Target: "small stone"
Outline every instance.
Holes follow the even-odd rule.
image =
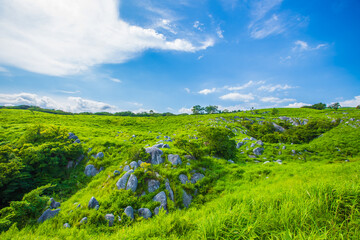
[[[69,223],[66,223],[62,226],[65,228],[70,228],[71,227]]]
[[[188,177],[186,175],[182,174],[181,175],[180,173],[179,178],[182,184],[185,184],[189,182]]]
[[[38,218],[37,222],[40,223],[41,223],[47,220],[56,216],[60,211],[60,209],[52,210],[48,209]]]
[[[172,164],[173,165],[178,165],[182,164],[182,163],[181,159],[179,155],[169,154],[168,157],[168,162],[169,160]]]
[[[258,145],[263,146],[265,144],[260,140],[259,140],[255,143]]]
[[[229,163],[234,164],[234,161],[232,160],[228,160]]]
[[[113,226],[115,217],[114,216],[113,214],[106,214],[105,217],[106,220],[108,221],[109,227]]]
[[[195,183],[205,177],[203,174],[199,173],[196,173],[192,175],[191,179],[191,183],[195,184]]]
[[[138,163],[136,161],[132,161],[130,164],[130,167],[134,169],[134,170],[139,167]]]
[[[95,198],[96,197],[92,197],[89,202],[88,204],[88,208],[90,208],[91,209],[97,207],[95,206],[100,204],[99,203]]]
[[[114,177],[115,176],[116,176],[120,175],[120,171],[116,170],[113,172]]]
[[[152,179],[148,181],[148,192],[151,193],[156,191],[160,186],[160,182],[157,180]]]
[[[125,165],[123,169],[123,171],[128,172],[130,170],[130,166],[129,165]]]
[[[127,190],[131,189],[134,193],[136,191],[138,183],[138,181],[137,177],[133,174],[131,174],[128,181],[126,188],[126,190]]]
[[[264,150],[264,148],[262,148],[258,147],[254,149],[253,152],[255,155],[262,155],[262,154]]]
[[[165,183],[166,190],[169,192],[169,196],[170,200],[174,201],[174,194],[172,190],[168,179],[167,179]]]
[[[97,153],[95,157],[96,159],[99,158],[100,158],[100,159],[104,157],[104,153],[102,152],[98,152],[100,153]]]
[[[152,214],[150,210],[147,208],[140,208],[139,210],[138,208],[138,213],[140,217],[142,217],[146,219],[151,218]]]
[[[134,219],[134,211],[132,207],[130,206],[129,206],[125,208],[124,212],[126,215],[132,219]]]
[[[192,197],[189,193],[188,195],[184,189],[183,191],[183,197],[182,195],[183,199],[183,204],[187,209],[190,205],[192,200]]]
[[[86,218],[88,217],[85,217],[80,220],[80,224],[86,224],[88,219]]]
[[[164,191],[163,191],[159,193],[153,198],[153,201],[160,202],[160,207],[166,210],[167,210],[167,199],[166,195]]]
[[[266,161],[262,164],[266,164],[270,162],[271,161]]]

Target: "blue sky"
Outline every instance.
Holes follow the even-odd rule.
[[[236,110],[241,109],[277,107],[298,107],[319,102],[329,103],[338,102],[343,106],[356,106],[360,104],[360,2],[356,0],[313,0],[309,1],[273,0],[181,0],[177,1],[165,0],[122,1],[108,0],[77,1],[67,0],[0,0],[0,105],[13,105],[26,104],[75,112],[90,111],[149,111],[181,113],[189,112],[193,105],[217,105],[222,109]]]

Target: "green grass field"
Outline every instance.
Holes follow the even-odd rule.
[[[282,109],[274,116],[269,109],[242,112],[204,115],[153,117],[128,117],[81,115],[58,115],[25,110],[0,109],[0,165],[2,172],[0,189],[3,199],[0,214],[0,239],[360,239],[360,120],[360,110],[353,108],[345,108],[337,110]],[[156,144],[161,140],[171,148],[161,148],[165,162],[157,165],[144,164],[133,172],[138,177],[138,186],[135,192],[116,189],[116,183],[123,174],[123,167],[132,161],[147,158],[142,149]],[[225,139],[221,148],[227,148],[235,142],[247,142],[242,146],[231,151],[231,163],[219,153],[211,150],[211,141],[200,134],[202,129],[221,129],[233,134],[230,139]],[[36,221],[48,206],[50,196],[61,203],[59,215],[40,223]],[[153,216],[148,219],[141,218],[136,211],[134,221],[123,214],[126,206],[150,209]],[[202,156],[191,160],[185,158],[189,151],[178,144],[179,138],[198,146]],[[168,213],[162,210],[155,216],[154,209],[161,204],[152,200],[155,195],[162,191],[166,192]],[[182,184],[179,179],[181,173],[190,179],[195,171],[206,176],[195,183]],[[23,197],[27,192],[49,183],[55,185],[45,190],[43,196]],[[279,120],[280,115],[309,121],[306,125],[294,126],[287,121]],[[87,164],[92,164],[97,168],[105,168],[93,177],[85,176],[84,171]],[[146,192],[148,179],[157,179],[161,186],[154,192]],[[169,154],[179,154],[183,163],[175,167],[167,160]],[[264,141],[263,154],[254,156],[253,149],[260,146],[255,144],[257,139]],[[93,195],[99,201],[99,210],[87,208],[88,202]],[[192,201],[188,209],[183,206],[183,190],[192,196]],[[85,158],[75,167],[66,168],[68,161],[76,161],[80,153]],[[67,132],[75,133],[82,143],[73,143],[67,139]],[[110,228],[104,216],[111,213],[115,216],[114,225]],[[168,180],[174,193],[174,201],[169,200],[169,192],[164,186]],[[284,132],[274,131],[272,122],[285,128]],[[93,158],[99,152],[104,152],[104,158]],[[89,218],[86,224],[79,224],[83,217]],[[242,140],[253,136],[258,135],[255,140]],[[114,176],[114,170],[120,170],[120,175]],[[63,228],[64,223],[69,223],[70,228]],[[165,136],[174,140],[167,142]]]

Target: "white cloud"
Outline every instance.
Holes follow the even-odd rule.
[[[196,21],[193,23],[193,27],[200,31],[201,31],[205,30],[203,28],[204,24],[199,22],[200,21]]]
[[[250,36],[255,39],[262,39],[270,35],[277,35],[282,33],[286,30],[286,26],[278,15],[274,14],[268,19],[264,21],[261,21],[254,25],[250,25]]]
[[[284,85],[278,84],[276,85],[265,85],[258,88],[258,90],[264,91],[271,92],[282,90],[285,90],[295,88],[291,86],[286,84]]]
[[[211,88],[213,89],[204,89],[198,92],[200,94],[207,95],[216,91],[216,88]]]
[[[273,9],[281,4],[283,0],[259,0],[255,1],[252,1],[251,12],[252,18],[253,16],[254,21],[258,20],[266,16],[267,13]]]
[[[192,113],[191,108],[186,108],[184,107],[178,110],[178,111],[180,114],[183,113],[191,114]]]
[[[282,99],[275,97],[264,97],[260,99],[260,101],[265,102],[277,103],[280,104],[278,103],[291,102],[296,101],[296,99],[292,99],[288,98]]]
[[[234,87],[230,87],[226,86],[224,88],[231,91],[235,91],[244,89],[249,87],[255,84],[256,84],[258,83],[254,83],[252,80],[248,82],[243,85]]]
[[[0,94],[0,105],[12,106],[17,105],[31,105],[49,109],[58,109],[70,112],[78,113],[79,112],[98,112],[102,111],[113,112],[119,111],[117,107],[103,102],[96,101],[80,98],[82,97],[70,97],[63,99],[55,99],[45,96],[39,96],[35,94],[27,93],[20,93],[18,94]]]
[[[230,111],[239,110],[246,110],[246,108],[242,105],[235,105],[233,106],[218,106],[218,109],[222,111],[226,109],[226,110]]]
[[[219,38],[222,39],[224,38],[223,33],[224,32],[220,27],[220,25],[216,30],[216,32]]]
[[[8,70],[5,68],[0,66],[0,72],[7,73],[8,73]]]
[[[184,90],[188,93],[190,93],[190,89],[188,88],[184,88]]]
[[[232,93],[228,93],[228,94],[221,96],[220,99],[224,100],[241,101],[247,102],[251,100],[254,100],[254,96],[250,93],[248,94]]]
[[[199,60],[203,58],[204,56],[205,55],[200,55],[197,59]]]
[[[340,105],[343,107],[355,107],[359,105],[360,105],[360,96],[355,96],[354,99],[348,100],[347,100],[340,102]]]
[[[142,52],[148,49],[173,50],[175,51],[194,52],[205,49],[215,44],[211,38],[201,42],[193,43],[188,40],[179,38],[171,41],[164,35],[157,32],[153,29],[147,29],[129,24],[119,18],[119,0],[108,1],[96,0],[89,1],[83,0],[61,0],[1,0],[0,29],[1,34],[0,41],[0,63],[13,66],[37,73],[59,76],[79,73],[95,65],[105,63],[122,63],[137,56]]]
[[[68,94],[73,94],[80,93],[80,91],[79,90],[75,91],[72,91],[60,90],[55,91],[58,92]]]
[[[141,107],[144,105],[142,103],[134,102],[128,102],[128,103],[137,107]]]
[[[119,79],[115,78],[110,78],[111,81],[118,83],[122,83],[123,82]]]
[[[318,50],[320,49],[329,46],[326,44],[319,44],[315,47],[310,47],[308,43],[304,41],[298,40],[294,43],[295,45],[292,50],[295,51],[309,51]]]
[[[289,108],[299,108],[305,106],[310,106],[311,104],[300,102],[297,102],[290,104],[284,107]]]

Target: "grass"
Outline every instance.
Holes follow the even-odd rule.
[[[61,211],[58,216],[41,224],[31,223],[21,230],[15,226],[0,235],[0,239],[360,239],[360,159],[359,155],[360,133],[359,122],[348,122],[349,117],[360,119],[360,111],[353,109],[319,111],[310,109],[280,109],[276,116],[262,113],[268,110],[260,110],[258,115],[247,112],[231,114],[187,116],[151,117],[135,118],[131,117],[97,116],[67,116],[17,110],[0,110],[0,144],[11,143],[21,136],[25,129],[39,122],[45,125],[53,125],[65,127],[79,136],[85,149],[92,148],[88,155],[102,151],[106,155],[102,163],[89,157],[90,163],[106,168],[73,195],[61,199]],[[333,118],[344,118],[343,123],[310,142],[302,144],[286,145],[286,150],[280,149],[284,145],[265,143],[265,153],[258,161],[282,159],[283,165],[271,162],[267,164],[257,163],[239,151],[245,151],[246,145],[239,150],[235,164],[230,164],[226,159],[206,157],[198,161],[192,160],[189,167],[184,159],[181,166],[174,168],[167,162],[160,166],[154,166],[145,173],[143,169],[137,169],[135,173],[143,179],[136,193],[115,190],[115,184],[119,177],[113,177],[112,172],[130,160],[125,151],[130,146],[143,147],[148,144],[151,146],[160,140],[155,137],[167,135],[175,139],[177,135],[186,134],[192,136],[197,135],[197,127],[204,125],[227,126],[236,132],[235,140],[239,141],[247,136],[243,127],[234,120],[234,116],[253,118],[262,117],[269,120],[282,116],[322,119]],[[175,203],[169,202],[169,213],[162,212],[148,220],[140,218],[130,221],[121,213],[124,206],[131,205],[135,208],[148,207],[152,210],[157,205],[150,201],[156,193],[165,189],[163,183],[158,191],[140,198],[136,197],[144,190],[144,182],[147,177],[154,177],[156,172],[161,175],[160,180],[169,179],[175,194]],[[191,176],[192,169],[204,173],[205,178],[196,184],[181,185],[177,176],[182,173]],[[182,209],[181,194],[183,188],[195,195],[189,209]],[[121,222],[116,221],[113,227],[109,228],[103,216],[110,212],[123,217]],[[86,209],[87,203],[92,196],[96,197],[101,206],[98,211]],[[182,151],[176,148],[169,142],[171,148],[164,150],[165,154],[176,153],[181,155]],[[89,217],[89,223],[81,226],[78,221],[85,216]],[[64,222],[70,223],[71,228],[63,229]],[[293,148],[298,153],[292,154]],[[79,202],[82,207],[76,208]],[[79,167],[84,169],[85,163]],[[220,120],[222,116],[226,121]],[[82,171],[75,173],[81,175]]]

